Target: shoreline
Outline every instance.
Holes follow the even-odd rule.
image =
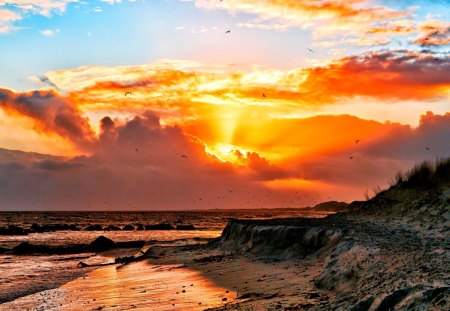
[[[448,238],[450,231],[450,201],[447,188],[440,194],[415,191],[399,192],[394,189],[366,202],[353,202],[353,211],[330,215],[324,218],[289,218],[260,220],[248,219],[235,219],[228,222],[220,237],[206,244],[182,245],[152,245],[145,258],[137,262],[107,266],[92,270],[86,269],[88,273],[56,289],[23,297],[2,305],[0,309],[19,310],[25,306],[39,306],[46,310],[62,310],[85,309],[87,305],[92,310],[118,310],[123,307],[147,311],[149,304],[156,310],[225,310],[229,309],[256,310],[364,310],[377,311],[393,309],[405,310],[418,307],[429,310],[450,309],[450,242]]]

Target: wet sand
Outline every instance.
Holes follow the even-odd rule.
[[[0,306],[0,310],[131,310],[203,310],[207,308],[218,307],[236,299],[236,292],[230,289],[216,285],[200,272],[176,265],[154,265],[147,262],[137,262],[123,266],[117,265],[103,267],[89,273],[83,277],[68,283],[60,288],[39,293],[18,299]]]
[[[99,268],[59,288],[38,293],[17,299],[11,302],[0,305],[0,310],[203,310],[207,309],[220,310],[225,309],[262,310],[281,307],[298,306],[300,302],[309,303],[308,295],[314,292],[312,279],[318,275],[323,262],[317,261],[298,262],[294,261],[284,261],[280,262],[256,260],[248,257],[218,254],[205,247],[184,248],[181,252],[179,247],[159,247],[154,250],[165,254],[159,259],[145,260],[124,265],[112,265]],[[319,297],[312,295],[316,304]],[[321,299],[325,296],[320,294]]]

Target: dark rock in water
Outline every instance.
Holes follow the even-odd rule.
[[[119,231],[122,229],[119,227],[114,225],[110,225],[103,230],[108,231]]]
[[[10,251],[12,250],[6,248],[0,247],[0,254],[3,254]]]
[[[95,225],[90,225],[84,229],[86,230],[84,231],[101,231],[104,229],[100,226],[102,225],[97,224]]]
[[[16,254],[30,254],[34,252],[36,252],[36,246],[33,245],[27,242],[23,242],[13,248],[13,253]]]
[[[134,230],[134,226],[129,224],[130,225],[125,225],[122,230],[127,231],[132,231]]]
[[[46,254],[52,255],[55,254],[59,255],[66,254],[70,254],[81,253],[90,251],[86,245],[79,245],[57,246],[34,245],[27,242],[23,242],[18,245],[12,249],[13,253],[19,255],[27,255],[35,253]]]
[[[137,224],[136,229],[136,230],[140,231],[144,230],[144,226],[141,224]]]
[[[45,225],[42,226],[42,228],[43,232],[49,232],[54,231],[54,228],[50,225],[45,224]]]
[[[192,225],[177,225],[176,230],[195,230],[195,227]]]
[[[0,228],[0,235],[26,235],[28,234],[27,231],[20,227],[14,225],[10,225],[6,228]]]
[[[99,236],[99,237],[89,244],[89,249],[93,251],[103,251],[111,249],[115,247],[116,245],[117,244],[113,241],[103,236]]]
[[[145,226],[145,230],[174,230],[175,228],[169,224],[156,224],[154,225],[147,225]]]
[[[145,241],[141,241],[137,240],[139,241],[135,241],[117,242],[115,243],[115,247],[118,248],[141,248],[145,245]]]
[[[70,225],[69,226],[69,230],[74,231],[79,231],[79,228],[74,224]]]
[[[31,229],[35,232],[41,233],[44,232],[44,228],[41,226],[35,223],[33,225],[32,223]]]

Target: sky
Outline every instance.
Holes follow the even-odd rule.
[[[259,0],[110,0],[92,1],[70,0],[0,0],[0,198],[0,210],[147,210],[302,207],[330,200],[362,200],[380,187],[384,189],[398,170],[406,171],[419,161],[450,157],[450,0]]]

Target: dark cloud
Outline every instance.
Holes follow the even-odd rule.
[[[17,93],[4,89],[0,89],[0,107],[7,112],[19,114],[31,118],[35,123],[38,131],[49,132],[56,133],[69,140],[81,148],[88,148],[89,144],[95,139],[94,134],[87,119],[81,116],[80,112],[70,103],[66,100],[60,97],[55,93],[51,91],[35,91],[23,93]]]
[[[371,188],[377,185],[386,185],[389,179],[399,170],[406,170],[419,161],[428,160],[433,161],[439,158],[450,157],[450,119],[450,113],[438,115],[429,112],[422,116],[418,128],[413,128],[407,125],[389,124],[389,130],[383,136],[371,141],[364,140],[350,148],[304,161],[299,159],[297,169],[302,172],[302,177],[321,180],[325,182],[357,185],[361,187]]]
[[[312,101],[331,102],[341,97],[365,96],[387,100],[393,99],[408,100],[431,100],[445,96],[442,92],[442,87],[450,87],[450,57],[438,57],[414,53],[404,50],[399,51],[384,51],[372,52],[360,55],[347,57],[327,67],[319,67],[308,70],[308,78],[302,85],[306,91],[305,96]]]
[[[10,209],[15,210],[20,209],[37,210],[69,209],[82,210],[91,209],[124,210],[220,208],[256,207],[268,193],[272,193],[271,199],[266,202],[267,206],[279,206],[281,193],[265,187],[260,181],[285,176],[281,169],[277,169],[255,152],[245,156],[249,167],[238,167],[222,162],[205,151],[205,145],[197,139],[185,134],[180,127],[172,126],[162,126],[157,115],[151,112],[147,112],[122,124],[114,125],[110,118],[102,118],[103,132],[101,138],[92,146],[93,154],[69,159],[16,151],[0,150],[0,208],[4,210]],[[250,195],[256,198],[250,203],[244,205]]]

